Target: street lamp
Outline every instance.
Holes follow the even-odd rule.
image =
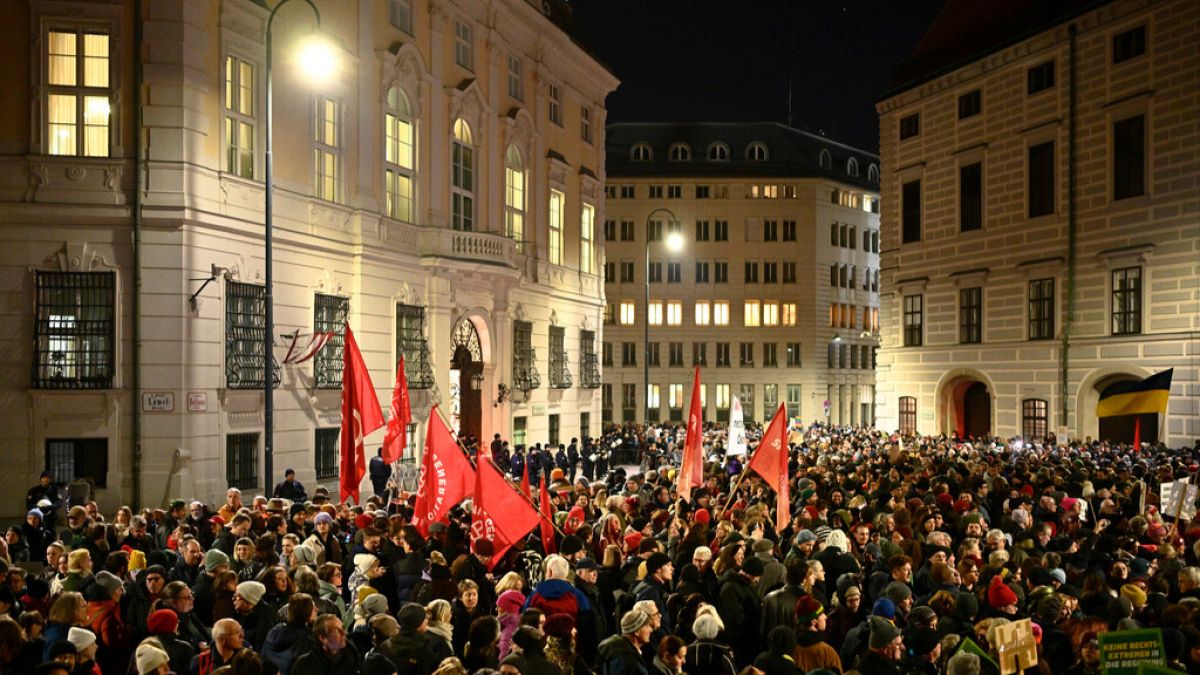
[[[265,67],[266,97],[265,120],[265,188],[264,247],[265,306],[264,311],[264,460],[265,488],[270,490],[273,483],[273,390],[275,385],[273,367],[273,334],[274,328],[273,305],[273,79],[272,69],[273,55],[272,27],[279,10],[292,0],[280,0],[270,12],[265,30]],[[297,64],[308,77],[315,81],[331,77],[336,67],[336,57],[331,45],[315,33],[305,40],[297,54]],[[314,12],[317,30],[321,23],[320,14],[313,0],[303,0]]]
[[[649,385],[650,381],[649,370],[649,339],[650,255],[650,225],[652,217],[661,212],[669,216],[668,233],[663,240],[668,251],[675,252],[682,250],[684,243],[682,233],[675,231],[671,231],[671,224],[679,222],[674,213],[665,208],[657,208],[648,214],[646,221],[645,266],[644,291],[645,308],[644,313],[644,375],[643,382],[645,395],[644,418],[645,422],[649,424]]]

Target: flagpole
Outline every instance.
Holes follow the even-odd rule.
[[[729,498],[721,511],[722,516],[726,512],[736,496],[737,491],[749,470],[747,465],[740,473],[738,479],[735,483]],[[715,516],[718,514],[712,514]]]

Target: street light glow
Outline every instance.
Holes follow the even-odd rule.
[[[678,252],[682,250],[684,246],[684,240],[683,235],[679,232],[671,232],[666,236],[665,244],[668,250],[672,252]]]
[[[302,73],[308,78],[316,82],[325,82],[331,79],[338,67],[338,57],[330,41],[318,34],[314,34],[304,40],[298,51],[298,62]]]

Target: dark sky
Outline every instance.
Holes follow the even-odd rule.
[[[943,3],[939,0],[569,0],[584,43],[623,81],[607,101],[608,121],[787,121],[789,76],[792,82],[793,125],[872,152],[878,152],[878,124],[874,103],[889,86],[891,69],[907,58]]]

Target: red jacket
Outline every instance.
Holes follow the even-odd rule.
[[[548,617],[554,614],[566,614],[578,620],[580,610],[590,610],[590,605],[584,595],[576,588],[565,580],[551,579],[542,582],[537,585],[527,601],[525,607],[539,609]]]

